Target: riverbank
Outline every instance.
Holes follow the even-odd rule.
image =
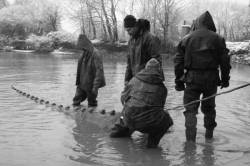
[[[244,41],[246,42],[228,42],[226,43],[227,47],[229,50],[229,54],[231,57],[232,62],[236,62],[237,63],[250,65],[250,42],[248,41]]]
[[[232,62],[234,62],[242,64],[250,65],[250,43],[249,41],[246,41],[242,42],[226,42],[227,47],[229,50],[229,54],[231,57]],[[125,56],[128,48],[128,46],[126,42],[120,43],[115,43],[104,42],[97,40],[92,40],[93,45],[99,50],[100,50],[103,55],[110,55],[112,52],[112,55],[116,56],[121,57]],[[80,53],[81,51],[82,50],[74,49],[61,48],[57,49],[54,49],[54,50],[50,52],[46,52],[46,53],[57,54],[71,54]],[[4,47],[7,48],[2,50],[5,52],[9,52],[30,53],[35,53],[33,52],[40,53],[44,53],[34,50],[21,50],[13,49],[13,47]],[[171,54],[162,52],[163,53],[161,53],[164,58],[170,58],[172,57],[174,53]]]

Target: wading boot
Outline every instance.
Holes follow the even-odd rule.
[[[147,147],[150,148],[157,148],[158,145],[161,139],[168,130],[173,124],[173,120],[172,119],[169,115],[168,113],[166,117],[167,119],[164,120],[162,126],[163,124],[162,131],[161,129],[158,133],[152,132],[154,133],[149,133]]]
[[[94,101],[88,102],[88,107],[97,107],[98,104],[96,100]]]
[[[147,148],[157,148],[158,145],[161,139],[167,131],[168,130],[164,130],[158,133],[150,133],[148,136]]]
[[[196,135],[197,129],[195,128],[187,128],[185,132],[186,136],[186,141],[196,142]]]
[[[115,127],[113,127],[111,132],[110,135],[111,138],[119,138],[126,137],[130,137],[132,133],[129,129],[129,128],[123,126],[119,124],[115,124]]]
[[[213,137],[213,129],[206,129],[205,136],[206,139],[212,139]]]

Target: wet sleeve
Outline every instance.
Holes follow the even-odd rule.
[[[83,53],[78,60],[77,70],[76,77],[76,85],[77,87],[80,83],[80,80],[81,66],[83,60],[84,54],[85,53]]]
[[[126,82],[130,81],[133,76],[132,74],[131,63],[130,55],[128,53],[127,58],[127,64],[125,74],[125,82]],[[129,44],[130,46],[130,43]]]
[[[219,48],[218,47],[219,53],[219,62],[221,73],[221,78],[222,82],[226,82],[229,81],[230,77],[230,75],[229,77],[231,67],[230,62],[230,56],[228,54],[229,50],[227,49],[226,44],[224,38],[220,38],[220,43],[218,44]]]
[[[177,49],[177,53],[175,54],[174,61],[174,65],[175,79],[175,83],[182,82],[184,81],[180,79],[183,77],[184,73],[184,61],[185,49],[183,45],[182,46],[182,41],[178,44]]]
[[[132,87],[131,83],[128,83],[125,87],[121,94],[121,103],[123,104],[130,98],[130,94]]]
[[[162,58],[160,53],[161,47],[161,43],[159,38],[155,36],[152,36],[147,38],[145,43],[147,51],[146,51],[150,57],[149,59],[153,58],[157,59],[160,63],[162,66]]]
[[[103,65],[103,60],[102,56],[97,53],[94,53],[94,61],[95,71],[96,71],[93,85],[94,86],[92,87],[97,89],[102,87],[106,85],[105,80]]]

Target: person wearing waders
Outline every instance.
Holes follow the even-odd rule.
[[[160,41],[157,37],[150,33],[150,23],[148,20],[144,19],[140,19],[136,20],[136,18],[132,15],[127,15],[124,19],[124,26],[130,37],[128,44],[127,67],[126,66],[125,76],[125,80],[124,82],[125,88],[129,81],[139,72],[143,69],[144,69],[147,62],[152,58],[156,58],[160,63],[161,65],[161,56],[159,52],[160,50]],[[123,125],[122,123],[119,125],[117,124],[110,135],[112,137],[129,137],[131,134],[128,127]],[[163,72],[161,67],[162,78],[163,77],[164,78]]]
[[[206,11],[197,18],[192,25],[191,32],[180,41],[177,47],[177,53],[174,58],[175,70],[175,89],[178,91],[184,91],[184,105],[195,100],[199,100],[202,93],[202,98],[205,98],[214,94],[217,92],[217,86],[224,88],[229,86],[230,75],[229,77],[231,67],[230,62],[230,57],[229,57],[224,38],[217,34],[215,25],[212,17],[208,11]],[[212,139],[214,129],[217,125],[215,120],[216,116],[215,103],[215,97],[201,102],[201,110],[204,115],[205,138],[208,139]],[[197,122],[197,117],[196,117],[200,103],[199,102],[194,104],[186,106],[184,111],[186,132],[185,132],[187,141],[196,142]],[[218,73],[220,68],[220,74]]]
[[[94,48],[92,43],[91,42],[85,35],[81,34],[80,34],[78,38],[77,47],[78,49],[83,50],[83,52],[78,61],[76,79],[76,86],[77,86],[75,95],[73,99],[73,106],[80,106],[80,103],[87,99],[88,101],[88,105],[89,107],[93,107],[97,106],[97,100],[96,100],[98,93],[98,89],[105,86],[105,81],[102,56],[99,54],[98,50]]]
[[[169,114],[164,111],[164,107],[167,95],[167,89],[163,83],[164,79],[161,72],[161,66],[159,62],[154,58],[153,58],[147,62],[146,67],[139,72],[130,80],[125,89],[122,93],[121,100],[124,107],[122,113],[122,118],[120,124],[116,124],[115,133],[112,133],[114,137],[119,137],[126,136],[126,132],[130,132],[131,135],[135,131],[139,131],[143,133],[147,133],[148,137],[147,148],[155,148],[159,145],[160,140],[171,126],[173,125],[173,121]],[[123,125],[128,127],[128,131],[120,126]],[[117,130],[120,127],[120,133],[117,134]]]
[[[152,58],[156,58],[160,63],[161,65],[162,59],[162,58],[160,54],[160,48],[161,44],[159,38],[158,38],[150,32],[150,23],[148,20],[144,19],[138,19],[137,21],[135,17],[131,15],[127,15],[124,19],[124,26],[130,37],[128,44],[127,65],[125,73],[125,85],[129,82],[131,78],[137,74],[138,72],[145,68],[146,63]]]

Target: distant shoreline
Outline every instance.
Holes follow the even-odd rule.
[[[233,62],[246,65],[250,65],[250,43],[249,41],[245,41],[243,42],[228,42],[226,43],[227,47],[229,50],[229,54],[231,57],[232,62]],[[119,44],[115,44],[104,42],[93,42],[94,47],[101,51],[104,51],[109,54],[113,52],[118,54],[116,55],[123,54],[121,55],[126,54],[128,47],[129,46],[125,43]],[[81,50],[75,49],[58,48],[50,52],[45,52],[44,53],[59,54],[70,54],[81,53]],[[29,53],[43,53],[43,52],[40,52],[36,50],[26,50],[14,49],[8,46],[5,47],[7,48],[2,50],[2,51],[7,52]],[[164,53],[164,52],[160,54],[165,58],[171,58],[172,53]]]

